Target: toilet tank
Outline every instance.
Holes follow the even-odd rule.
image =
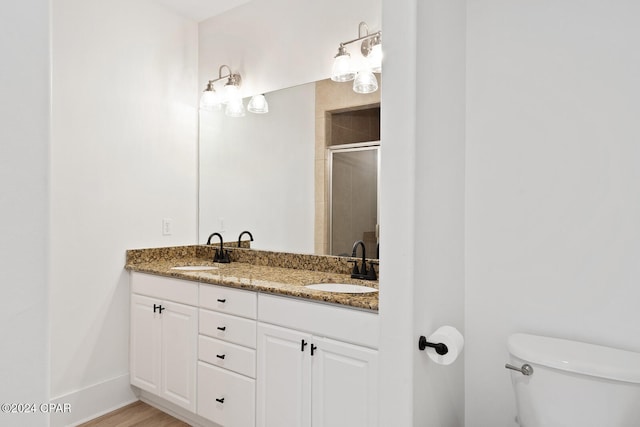
[[[528,363],[534,370],[529,377],[517,371],[510,371],[515,394],[519,426],[527,427],[640,427],[640,353],[562,339],[518,333],[510,336],[508,340],[510,363],[518,367]]]

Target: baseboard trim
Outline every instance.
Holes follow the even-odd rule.
[[[134,389],[130,384],[129,374],[125,374],[65,395],[52,399],[50,403],[58,405],[70,404],[70,411],[66,412],[52,412],[49,417],[50,421],[50,427],[71,427],[86,422],[139,400]]]
[[[220,425],[206,419],[159,397],[140,389],[139,400],[144,402],[188,424],[193,427],[221,427]]]

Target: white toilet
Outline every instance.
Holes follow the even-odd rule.
[[[640,353],[626,351],[595,345],[561,339],[518,333],[508,337],[510,360],[511,377],[514,389],[518,414],[517,418],[520,427],[640,427]]]

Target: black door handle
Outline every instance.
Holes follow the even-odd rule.
[[[226,301],[226,299],[217,299],[217,301],[221,303],[225,303]]]
[[[314,352],[317,348],[318,347],[313,344],[311,344],[311,356],[315,355],[314,354]]]
[[[222,326],[224,327],[217,327],[217,329],[221,331],[225,331],[226,330],[226,326]]]
[[[304,352],[305,346],[309,344],[303,339],[301,341],[301,351]]]
[[[222,404],[224,403],[225,398],[220,398],[218,399],[219,398],[215,399],[216,401]]]
[[[216,355],[216,357],[221,359],[225,359],[226,354],[225,356],[225,354],[219,355],[220,354]]]

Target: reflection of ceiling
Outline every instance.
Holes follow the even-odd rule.
[[[173,10],[180,15],[190,18],[198,22],[203,21],[213,16],[218,15],[226,11],[252,1],[253,0],[153,0],[157,3],[165,6]]]

